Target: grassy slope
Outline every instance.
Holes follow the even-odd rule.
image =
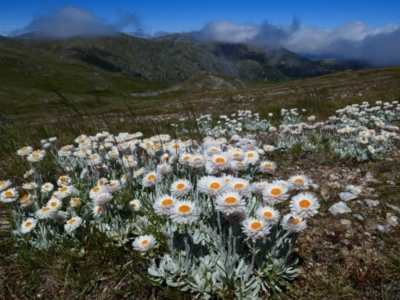
[[[44,68],[29,74],[29,66],[23,64],[24,54],[13,54],[16,60],[8,62],[16,70],[8,74],[1,92],[1,112],[11,116],[15,125],[1,125],[0,164],[0,179],[5,178],[21,183],[21,173],[26,167],[15,156],[15,150],[25,145],[40,147],[40,139],[58,135],[60,146],[71,142],[80,133],[92,134],[104,129],[116,133],[123,131],[143,131],[146,136],[159,132],[170,132],[169,121],[154,121],[169,116],[191,116],[193,110],[196,116],[210,111],[215,115],[228,113],[240,109],[251,109],[265,115],[272,110],[276,118],[280,109],[294,107],[307,108],[308,113],[324,118],[345,105],[364,101],[389,100],[400,100],[400,71],[399,67],[353,72],[344,72],[311,79],[274,84],[256,83],[246,83],[249,87],[226,90],[213,90],[214,83],[206,76],[195,77],[183,84],[181,90],[164,92],[171,84],[146,82],[121,76],[115,73],[96,70],[98,77],[91,77],[101,102],[93,94],[93,88],[86,88],[86,78],[94,74],[93,69],[83,66],[67,64],[46,77],[46,62],[52,65],[50,57],[38,57],[38,64]],[[84,248],[86,254],[82,257],[69,250],[69,245],[64,245],[43,254],[24,247],[17,249],[18,256],[14,255],[16,250],[7,230],[0,230],[2,249],[0,260],[0,293],[21,298],[30,298],[39,293],[45,297],[68,298],[84,297],[96,299],[116,297],[120,295],[139,294],[144,297],[156,292],[148,287],[138,272],[140,261],[138,257],[123,249],[112,251],[104,247],[104,237],[93,238]],[[327,230],[343,235],[345,228],[321,215],[309,225],[322,230],[300,237],[298,248],[304,259],[302,267],[305,272],[294,284],[299,293],[292,298],[337,299],[396,299],[399,289],[400,263],[397,257],[399,233],[395,232],[391,235],[380,235],[371,247],[378,249],[386,256],[385,261],[369,260],[350,250],[352,246],[361,247],[365,244],[361,237],[366,224],[353,220],[358,233],[351,236],[343,236],[333,240],[325,234]],[[300,158],[289,153],[272,158],[299,168],[309,175],[320,165],[329,172],[340,172],[343,165],[352,169],[368,170],[378,175],[379,184],[375,188],[384,201],[397,205],[400,195],[398,189],[390,189],[385,184],[386,180],[395,178],[398,187],[398,157],[394,162],[356,164],[348,161],[330,161],[329,157],[322,163],[319,157]],[[36,84],[36,80],[49,82],[72,103],[55,101],[61,98],[47,88]],[[161,91],[157,95],[131,97],[130,92],[150,91]],[[371,211],[371,219],[377,213],[383,219],[383,210]],[[184,299],[168,290],[170,299]],[[326,214],[330,203],[325,203],[320,210]],[[27,69],[25,76],[20,75],[23,68]],[[234,84],[229,77],[220,77]],[[124,102],[133,110],[131,114]],[[351,255],[343,254],[347,248]],[[46,98],[50,104],[42,104]],[[50,173],[45,176],[59,176]],[[360,271],[360,265],[367,268]]]

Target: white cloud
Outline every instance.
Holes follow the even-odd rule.
[[[299,53],[304,53],[316,55],[327,54],[335,55],[346,58],[365,59],[376,65],[387,65],[400,64],[400,24],[396,23],[392,23],[382,27],[374,28],[362,22],[349,22],[332,29],[325,29],[312,26],[300,26],[300,23],[296,18],[291,25],[283,26],[277,26],[265,22],[260,25],[250,24],[236,24],[230,21],[214,21],[207,24],[197,33],[197,37],[201,39],[212,40],[224,42],[239,42],[262,46],[277,47],[284,47],[291,51]]]
[[[18,35],[26,32],[39,31],[60,37],[65,37],[79,34],[88,35],[106,35],[113,34],[126,28],[134,31],[142,32],[141,25],[138,18],[134,14],[126,12],[118,12],[118,20],[113,23],[109,23],[90,12],[84,9],[68,5],[52,11],[45,15],[36,16],[28,25],[21,29],[15,30],[11,35]]]

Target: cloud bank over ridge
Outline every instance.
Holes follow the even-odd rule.
[[[349,22],[332,29],[323,29],[312,26],[301,26],[299,19],[294,18],[292,24],[279,26],[273,25],[265,21],[261,25],[251,24],[237,24],[228,20],[220,21],[213,21],[206,24],[201,30],[196,33],[196,37],[202,40],[210,40],[223,42],[244,43],[261,46],[274,47],[283,47],[296,53],[301,53],[313,55],[321,55],[330,54],[338,57],[368,60],[375,65],[387,65],[400,64],[400,24],[396,23],[392,23],[382,27],[376,28],[371,27],[361,22]]]
[[[299,19],[295,17],[290,25],[274,25],[265,20],[262,24],[242,23],[235,23],[229,20],[211,21],[198,31],[194,32],[194,36],[200,40],[206,40],[236,43],[244,43],[275,48],[283,47],[293,52],[317,57],[324,56],[366,60],[375,66],[400,65],[400,23],[391,23],[382,27],[374,28],[362,22],[350,22],[342,24],[332,29],[325,29],[313,26],[302,26]],[[169,34],[165,32],[152,33],[145,29],[138,16],[130,12],[117,11],[117,20],[111,23],[84,9],[68,5],[57,9],[49,9],[47,14],[36,15],[30,23],[23,28],[12,32],[11,36],[33,31],[40,31],[58,37],[66,37],[74,35],[110,35],[122,32],[145,38],[149,38]]]
[[[100,18],[87,10],[69,5],[57,9],[49,11],[46,15],[38,15],[27,25],[24,28],[13,31],[10,35],[17,35],[28,32],[37,31],[43,32],[58,37],[66,37],[76,35],[111,35],[121,31],[130,30],[132,34],[141,35],[144,33],[140,20],[135,14],[129,12],[117,11],[118,20],[112,23],[107,23],[107,21]]]

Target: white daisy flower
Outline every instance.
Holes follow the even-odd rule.
[[[48,201],[46,205],[47,207],[51,207],[53,210],[57,210],[61,208],[62,204],[62,201],[61,203],[60,199],[54,197],[52,198]]]
[[[292,214],[288,214],[284,216],[281,222],[282,228],[288,231],[293,232],[299,232],[303,230],[307,227],[306,221],[300,216]]]
[[[17,190],[14,188],[10,188],[8,189],[3,191],[0,195],[0,201],[6,203],[12,202],[16,200],[19,196]]]
[[[244,233],[249,237],[253,239],[257,239],[265,237],[268,233],[269,233],[270,229],[266,222],[262,219],[248,218],[242,222],[242,227],[243,233]]]
[[[188,201],[176,201],[173,206],[171,210],[170,218],[174,221],[178,223],[185,224],[193,223],[194,222],[199,218],[200,214],[200,210],[195,204],[195,203]]]
[[[193,186],[191,182],[189,180],[185,179],[179,179],[181,180],[176,180],[176,181],[172,183],[170,190],[172,196],[180,198],[181,197],[183,197],[191,191]]]
[[[233,171],[243,171],[247,170],[248,166],[248,163],[245,161],[239,161],[233,160],[230,162],[230,166],[229,168]]]
[[[26,207],[32,204],[34,202],[32,201],[34,197],[31,194],[27,193],[29,194],[25,194],[20,197],[19,201],[21,205],[21,207]]]
[[[64,226],[65,231],[69,233],[70,233],[78,228],[82,223],[82,218],[81,218],[77,216],[76,217],[72,217],[72,218],[68,220]]]
[[[214,197],[222,193],[227,190],[228,186],[225,180],[222,178],[211,176],[205,176],[200,179],[197,184],[197,187],[200,193],[206,194],[206,195]]]
[[[190,153],[184,153],[179,156],[179,163],[183,165],[188,165],[192,156]]]
[[[141,204],[140,200],[136,199],[135,199],[131,201],[130,200],[129,204],[132,210],[135,211],[139,211],[141,208]]]
[[[175,201],[174,197],[168,195],[164,195],[162,196],[157,198],[154,204],[153,203],[153,207],[157,215],[169,215],[171,211],[172,207],[176,200]]]
[[[37,162],[42,161],[46,154],[46,151],[44,150],[37,150],[31,153],[27,156],[27,160],[31,162]]]
[[[245,208],[245,202],[241,197],[241,196],[238,192],[234,191],[235,192],[226,192],[218,196],[217,197],[215,201],[215,206],[217,210],[227,215],[243,211]]]
[[[47,206],[43,207],[42,208],[35,212],[35,216],[39,219],[45,219],[52,218],[56,210],[54,208]]]
[[[135,250],[142,253],[150,251],[156,244],[156,240],[155,240],[154,236],[150,235],[144,235],[137,237],[132,243],[132,245],[134,249]]]
[[[44,193],[48,193],[52,191],[54,187],[54,185],[52,183],[48,182],[44,184],[41,187],[41,192]]]
[[[275,172],[276,168],[276,163],[268,160],[264,161],[263,161],[260,163],[259,170],[261,173],[267,173],[271,174]]]
[[[80,205],[81,203],[81,202],[80,198],[74,197],[76,198],[72,198],[70,201],[70,206],[72,207],[76,207]]]
[[[103,192],[99,194],[94,198],[93,197],[93,202],[95,206],[101,206],[108,203],[112,200],[113,196],[108,192]]]
[[[97,217],[101,215],[103,211],[103,207],[98,205],[96,206],[94,206],[92,211],[93,217]]]
[[[148,187],[156,185],[157,183],[161,181],[161,175],[156,172],[149,172],[143,177],[142,182],[143,187]]]
[[[205,166],[206,162],[206,161],[203,155],[199,154],[195,154],[193,155],[192,155],[189,161],[189,166],[196,168],[199,168]]]
[[[298,215],[304,218],[306,218],[314,215],[318,213],[318,208],[319,210],[320,205],[316,197],[309,193],[299,193],[298,195],[294,196],[291,200],[289,205],[290,209],[293,214]]]
[[[96,197],[102,193],[107,192],[107,188],[103,185],[98,185],[94,187],[90,190],[89,195],[89,196],[92,200],[96,198],[98,198]]]
[[[96,153],[89,155],[89,157],[88,158],[91,165],[97,165],[102,163],[102,157],[97,153]]]
[[[24,146],[26,147],[23,147],[17,151],[17,154],[21,156],[27,156],[33,152],[33,148],[29,146]]]
[[[273,208],[269,206],[262,206],[264,207],[259,207],[256,212],[257,217],[261,219],[270,224],[276,224],[278,223],[280,218],[280,214],[279,211],[278,211]]]
[[[298,175],[291,176],[288,181],[288,182],[291,187],[292,188],[296,190],[304,190],[309,188],[309,184],[310,186],[312,184],[312,180],[307,176],[306,175],[296,174]]]
[[[274,204],[282,202],[288,199],[289,196],[287,187],[281,183],[277,182],[275,182],[267,184],[263,191],[262,196],[263,194],[263,200],[271,204]]]
[[[132,168],[136,167],[138,163],[133,155],[124,155],[122,159],[123,164],[125,168]]]
[[[239,148],[235,148],[233,149],[229,151],[228,151],[227,155],[229,155],[231,159],[240,161],[244,160],[244,155],[245,153]]]
[[[173,171],[172,166],[168,163],[164,163],[157,165],[156,171],[158,171],[156,172],[162,175],[166,175],[172,172]]]
[[[63,186],[68,185],[71,183],[71,178],[67,175],[63,175],[62,177],[61,175],[57,181],[57,185],[59,186]]]
[[[211,156],[208,160],[206,164],[206,166],[208,173],[213,174],[226,169],[229,168],[231,159],[224,153],[219,153],[221,154],[215,154]]]
[[[59,188],[58,187],[58,191],[57,198],[62,199],[63,199],[73,194],[73,193],[75,189],[73,186],[63,186]]]
[[[36,227],[37,221],[36,219],[32,218],[27,218],[21,225],[21,233],[26,234],[24,233],[29,233],[31,231]]]
[[[146,169],[144,168],[138,168],[140,169],[136,169],[133,174],[133,177],[136,178],[140,177],[142,175],[146,172]]]
[[[119,180],[110,180],[105,186],[108,192],[110,193],[114,193],[122,189],[122,187]]]
[[[246,162],[250,163],[248,164],[252,164],[254,165],[257,161],[258,163],[259,157],[259,155],[257,151],[253,150],[251,151],[247,151],[245,154],[245,158]]]
[[[240,178],[233,178],[229,183],[229,187],[234,191],[239,193],[242,196],[244,196],[248,194],[251,190],[251,186],[248,180]]]
[[[4,181],[0,181],[0,191],[2,191],[6,189],[10,186],[11,186],[12,182],[8,180]]]

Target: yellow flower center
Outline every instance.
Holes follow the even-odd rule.
[[[280,188],[273,188],[270,192],[273,196],[277,196],[281,195],[282,192]]]
[[[21,197],[21,201],[23,201],[23,202],[28,200],[30,197],[30,195],[28,194],[26,194]]]
[[[219,163],[224,163],[225,161],[226,160],[222,157],[217,157],[215,160],[216,163],[221,164]]]
[[[60,180],[62,182],[66,182],[67,180],[67,178],[65,177],[61,177]]]
[[[70,225],[73,225],[76,221],[76,219],[72,219],[68,221],[69,226]]]
[[[176,186],[178,190],[182,190],[185,186],[185,184],[184,183],[180,183]]]
[[[73,204],[78,204],[79,203],[79,199],[75,198],[73,198],[72,201]]]
[[[190,156],[184,156],[183,159],[183,161],[188,161],[190,158]]]
[[[293,181],[297,184],[300,184],[304,182],[305,181],[301,178],[297,178]]]
[[[93,190],[93,192],[97,193],[100,189],[99,187],[94,187]]]
[[[216,190],[220,188],[220,184],[217,182],[213,182],[212,184],[211,182],[210,188]]]
[[[272,166],[272,164],[270,163],[265,163],[264,166],[266,168],[271,168]]]
[[[237,199],[234,197],[229,197],[225,198],[224,202],[228,204],[233,204],[237,202]]]
[[[263,214],[265,218],[269,218],[273,217],[273,214],[269,211],[265,211],[267,212],[263,212],[265,213]]]
[[[11,197],[15,194],[14,193],[10,191],[6,191],[5,194],[6,197]]]
[[[42,212],[46,212],[50,210],[50,208],[48,207],[44,207],[43,209],[42,207]]]
[[[233,154],[233,157],[237,158],[235,157],[240,157],[240,153],[236,152]]]
[[[191,211],[191,207],[189,205],[183,204],[185,205],[181,205],[178,210],[179,210],[179,212],[183,213],[187,213]]]
[[[162,206],[171,206],[173,204],[173,200],[169,198],[165,199],[161,202]]]
[[[33,223],[28,221],[29,222],[26,222],[24,226],[28,228],[29,227],[31,227]]]
[[[54,201],[49,204],[53,207],[56,207],[58,203],[55,201]]]
[[[306,208],[310,207],[311,203],[309,200],[305,199],[304,199],[300,201],[299,204],[301,208]]]
[[[197,162],[203,160],[199,157],[197,157],[193,160]]]
[[[260,222],[256,221],[252,223],[251,223],[250,227],[252,228],[250,229],[256,230],[262,227],[262,224]]]
[[[37,158],[40,156],[38,153],[34,153],[33,152],[32,157]]]
[[[148,176],[147,179],[150,180],[154,180],[156,177],[156,175],[152,174]]]
[[[171,147],[174,149],[178,149],[180,147],[179,144],[176,144]]]
[[[112,187],[116,186],[116,183],[114,182],[112,183],[110,183],[109,186]]]
[[[68,190],[68,188],[66,187],[62,187],[60,190],[60,192],[64,192]]]
[[[141,245],[146,245],[150,242],[147,240],[142,240],[141,243]]]
[[[237,183],[234,185],[234,189],[242,189],[246,186],[245,185],[241,183]]]
[[[254,154],[250,152],[251,153],[246,154],[248,155],[246,156],[250,158],[254,156]]]
[[[21,151],[26,151],[27,149],[27,147],[23,147],[22,146]]]
[[[295,219],[294,217],[294,221],[296,225],[297,224],[301,223],[301,220],[300,219],[296,217]]]

